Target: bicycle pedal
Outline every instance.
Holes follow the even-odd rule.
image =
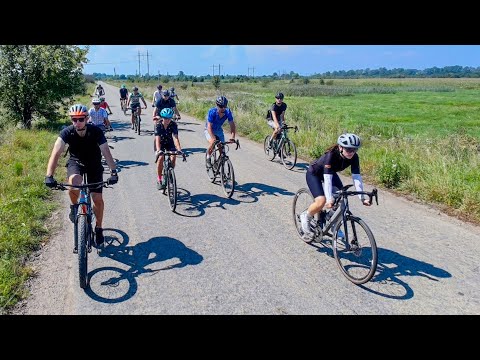
[[[78,249],[76,248],[74,248],[73,251],[74,254],[78,254]]]

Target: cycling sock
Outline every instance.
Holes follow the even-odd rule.
[[[158,182],[161,182],[162,180],[162,176],[157,176]]]

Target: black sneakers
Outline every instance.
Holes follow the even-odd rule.
[[[104,242],[103,228],[95,227],[95,242],[97,246],[99,246],[103,244]]]
[[[76,222],[75,221],[75,209],[76,205],[70,205],[70,211],[69,218],[72,223]]]

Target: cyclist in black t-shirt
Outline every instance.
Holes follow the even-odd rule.
[[[270,141],[269,146],[271,148],[273,141],[281,131],[281,127],[285,120],[284,121],[285,112],[287,108],[287,104],[283,101],[284,97],[284,93],[279,92],[275,96],[276,101],[272,105],[270,109],[271,118],[268,120],[268,124],[273,130]]]
[[[60,157],[65,148],[65,144],[69,144],[69,152],[70,156],[66,164],[67,170],[67,180],[70,185],[81,185],[83,181],[82,174],[86,171],[89,184],[103,181],[103,167],[101,161],[102,153],[105,158],[108,165],[111,171],[111,175],[108,179],[109,184],[115,184],[118,180],[115,163],[103,132],[99,127],[91,124],[87,124],[88,115],[88,111],[85,105],[77,104],[70,107],[69,112],[72,122],[72,124],[61,131],[56,141],[48,162],[45,180],[45,185],[52,188],[57,187],[57,182],[53,177]],[[104,203],[102,195],[102,187],[95,189],[91,189],[91,195],[93,203],[93,210],[96,220],[96,225],[95,229],[97,246],[104,242],[102,225],[104,208]],[[75,204],[77,204],[79,194],[79,190],[70,188],[68,192],[71,201],[69,218],[73,223],[75,219]]]
[[[314,202],[300,216],[303,232],[308,235],[312,233],[310,226],[310,220],[326,206],[327,209],[331,209],[334,201],[333,196],[333,187],[339,189],[343,187],[342,181],[337,173],[351,165],[352,178],[357,191],[363,191],[363,181],[360,173],[359,158],[357,151],[361,144],[361,139],[356,135],[351,133],[347,133],[339,136],[337,143],[329,147],[321,157],[311,163],[307,169],[306,178],[308,187],[314,198]],[[369,199],[364,197],[364,195],[358,195],[364,206],[371,206]]]

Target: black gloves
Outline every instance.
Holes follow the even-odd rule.
[[[46,176],[44,182],[46,186],[50,188],[54,188],[57,187],[58,183],[57,182],[53,177],[54,176]]]
[[[116,171],[117,170],[112,170],[111,173],[111,175],[107,180],[108,185],[112,185],[117,183],[118,181],[118,175]]]

